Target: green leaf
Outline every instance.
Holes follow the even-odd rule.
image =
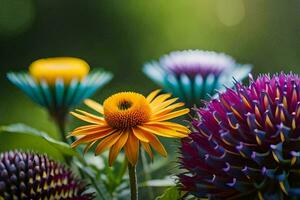
[[[166,190],[165,191],[162,195],[156,198],[155,200],[177,200],[181,198],[180,192],[178,190],[176,186],[172,186],[174,187],[171,187]]]
[[[9,143],[3,142],[1,144],[0,151],[4,151],[8,150],[17,149],[35,150],[41,152],[47,153],[51,156],[53,154],[53,150],[65,156],[70,156],[70,157],[74,156],[81,160],[82,160],[81,156],[67,144],[63,142],[56,140],[52,138],[46,133],[35,129],[26,125],[22,124],[11,124],[13,125],[3,126],[0,127],[0,141],[6,141]],[[60,159],[63,157],[55,155],[57,156],[53,156]],[[14,140],[12,143],[8,141]]]

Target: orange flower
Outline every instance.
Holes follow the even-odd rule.
[[[81,144],[87,144],[85,152],[89,150],[93,145],[97,144],[95,151],[95,155],[99,155],[107,149],[110,149],[109,156],[109,165],[111,166],[122,148],[124,148],[127,159],[133,165],[137,164],[140,143],[150,157],[153,158],[152,148],[163,156],[168,156],[164,147],[156,137],[159,136],[174,138],[183,138],[188,136],[189,131],[187,127],[171,122],[166,121],[171,119],[188,113],[190,109],[182,109],[175,111],[175,109],[183,107],[184,103],[174,103],[178,98],[170,98],[172,94],[165,94],[157,95],[161,90],[155,90],[146,97],[140,94],[132,92],[123,92],[115,94],[105,100],[103,106],[91,100],[86,100],[85,104],[102,115],[100,116],[94,115],[78,109],[77,112],[71,112],[72,115],[82,120],[91,124],[77,128],[72,132],[70,136],[74,136],[78,139],[72,145],[73,148]]]

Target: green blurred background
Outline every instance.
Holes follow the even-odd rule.
[[[49,120],[46,112],[32,102],[21,92],[7,81],[6,72],[25,70],[31,62],[39,58],[57,56],[73,56],[85,59],[93,67],[102,67],[114,73],[114,80],[93,97],[97,100],[102,100],[112,93],[123,90],[133,90],[146,93],[157,87],[141,71],[142,64],[146,61],[159,58],[160,56],[173,50],[198,49],[221,51],[233,56],[239,63],[252,63],[254,67],[254,74],[265,72],[293,71],[300,74],[300,0],[294,0],[203,0],[128,0],[124,1],[96,0],[77,1],[73,0],[0,0],[0,87],[1,91],[0,112],[0,125],[21,122],[50,133],[53,137],[58,137],[54,125]],[[16,141],[22,144],[23,139],[10,136],[0,142],[0,147]],[[27,141],[27,145],[38,145],[31,141]]]

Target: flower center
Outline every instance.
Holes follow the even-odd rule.
[[[119,109],[121,110],[125,110],[129,109],[132,105],[132,102],[125,100],[121,102],[120,102],[118,106]]]
[[[107,123],[111,126],[117,129],[124,129],[136,126],[142,124],[146,122],[150,119],[151,113],[151,109],[149,104],[144,96],[140,94],[132,92],[122,92],[114,95],[105,100],[103,105],[104,111],[104,116]]]
[[[66,83],[68,84],[72,79],[76,79],[80,80],[85,77],[88,73],[90,68],[88,64],[85,61],[78,58],[68,57],[57,57],[55,58],[50,58],[40,59],[35,61],[30,65],[29,70],[30,74],[38,81],[44,80],[50,85],[54,85],[57,79],[60,78]]]

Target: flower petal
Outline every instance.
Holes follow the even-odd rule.
[[[111,130],[104,131],[100,133],[97,133],[89,135],[84,136],[79,139],[71,144],[72,149],[73,148],[83,143],[87,143],[92,141],[101,139],[114,133],[116,131],[113,129],[109,129]]]
[[[155,126],[145,125],[143,126],[137,126],[141,129],[145,132],[146,132],[157,135],[164,137],[175,138],[183,138],[188,136],[188,134],[186,133],[178,132],[171,129],[163,128]]]
[[[103,106],[95,101],[90,99],[86,99],[84,102],[87,106],[100,113],[104,115],[104,113]]]
[[[136,128],[132,128],[132,131],[135,136],[140,140],[144,142],[149,142],[149,140],[144,136],[142,131],[139,130],[141,129]]]
[[[153,116],[161,116],[169,113],[175,109],[181,107],[185,106],[184,105],[184,103],[180,103],[182,102],[178,103],[177,103],[167,107],[163,109],[159,110],[155,112],[153,112]]]
[[[168,100],[167,100],[158,105],[154,107],[152,107],[152,110],[154,113],[160,110],[165,108],[166,107],[170,105],[178,100],[178,98],[173,98]]]
[[[166,121],[165,123],[165,121],[161,122],[154,121],[150,121],[144,124],[149,125],[161,126],[166,128],[168,127],[174,129],[174,130],[186,133],[188,133],[191,131],[188,128],[182,125],[175,123]]]
[[[142,146],[148,154],[151,159],[152,161],[153,159],[153,155],[150,145],[148,143],[141,141]]]
[[[157,90],[156,90],[150,93],[146,98],[146,100],[150,103],[157,95],[161,90],[159,89]]]
[[[136,165],[138,159],[139,149],[139,141],[131,131],[130,130],[129,135],[126,145],[125,143],[125,153],[128,160],[133,166]]]
[[[126,131],[122,132],[121,131],[121,135],[117,142],[111,147],[109,154],[109,165],[112,166],[112,165],[120,151],[126,143],[128,138],[128,132]]]
[[[149,143],[154,149],[155,150],[161,155],[165,157],[167,156],[167,153],[164,147],[160,142],[156,136],[151,133],[150,133],[146,131],[143,132],[143,133],[145,137],[149,140]]]
[[[171,97],[171,94],[162,94],[158,96],[150,103],[151,108],[152,107],[153,107],[157,106],[163,102],[167,99]]]
[[[92,127],[79,130],[74,130],[68,137],[72,136],[85,135],[89,135],[97,133],[100,133],[104,131],[111,130],[112,128],[106,125],[106,126],[97,125],[95,128],[92,124]]]
[[[91,147],[98,141],[96,140],[94,141],[93,141],[87,144],[85,148],[84,149],[83,154],[86,154]]]
[[[180,110],[173,112],[169,113],[165,115],[160,116],[156,116],[150,119],[152,121],[165,121],[179,116],[184,115],[188,113],[189,113],[189,109],[187,108],[185,109]]]
[[[115,133],[114,133],[105,138],[100,142],[99,143],[96,148],[95,151],[95,155],[98,155],[102,153],[108,148],[109,148],[117,142],[121,135],[120,131]]]
[[[103,124],[103,122],[97,119],[91,118],[84,115],[79,114],[74,112],[71,112],[69,113],[77,118],[89,123],[96,124]]]
[[[104,118],[90,113],[83,111],[79,109],[76,109],[76,111],[81,113],[82,114],[83,114],[88,117],[99,120],[99,121],[103,121],[104,122],[105,121]]]

